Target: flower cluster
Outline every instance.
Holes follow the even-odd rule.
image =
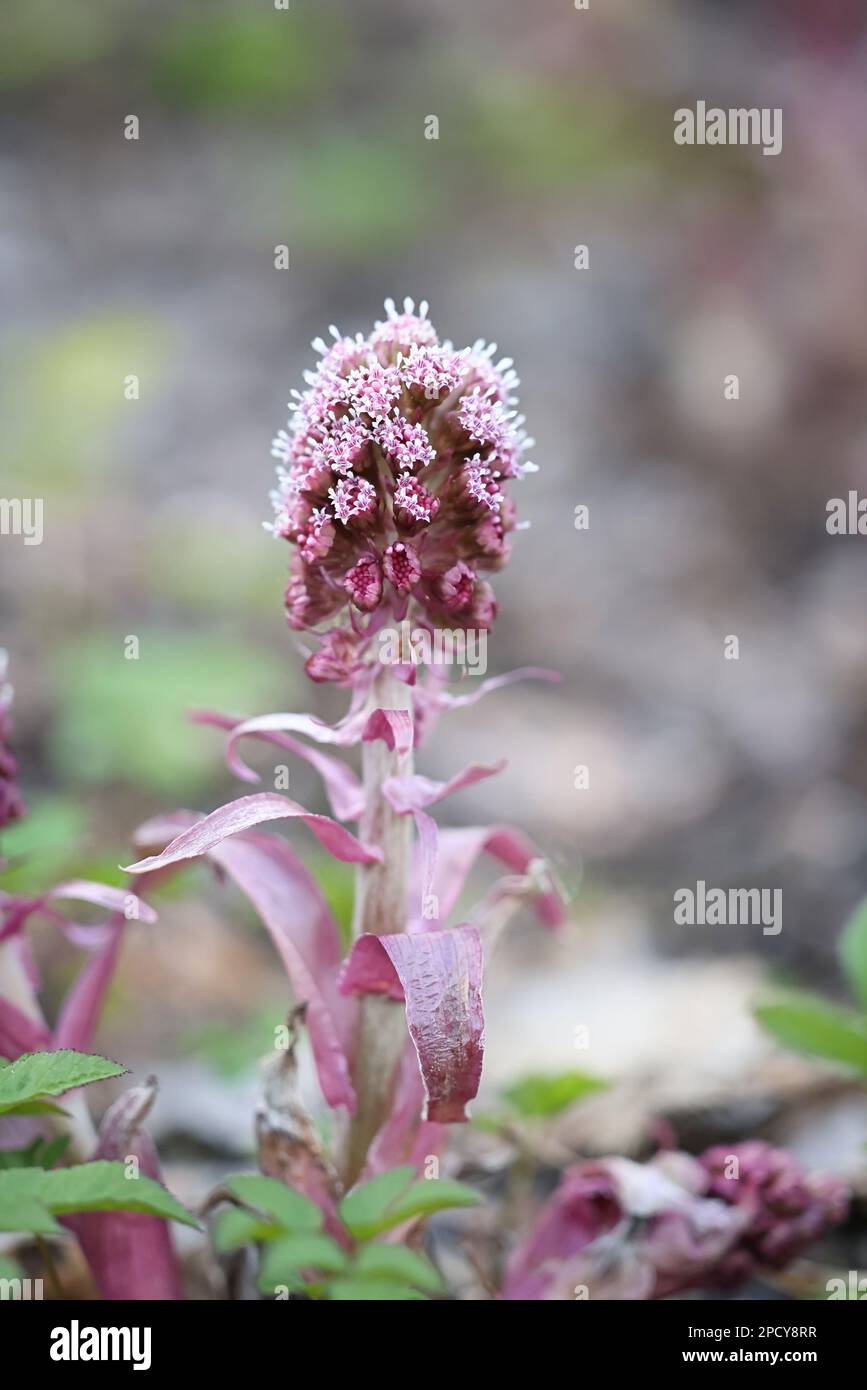
[[[316,630],[324,639],[306,666],[315,680],[346,680],[361,660],[368,640],[384,621],[408,616],[432,627],[489,629],[497,613],[493,590],[482,574],[500,569],[508,557],[517,512],[506,485],[535,467],[522,456],[530,444],[515,408],[517,379],[507,358],[494,362],[496,348],[480,341],[462,351],[440,340],[427,315],[427,304],[406,299],[401,313],[386,300],[387,317],[367,336],[345,337],[332,327],[333,343],[313,341],[320,358],[315,370],[306,374],[307,390],[293,393],[289,429],[279,433],[271,450],[279,461],[272,532],[294,546],[285,601],[289,625],[296,630]]]
[[[710,1149],[697,1159],[683,1152],[665,1152],[643,1165],[618,1157],[580,1164],[567,1171],[527,1240],[512,1254],[502,1294],[508,1300],[571,1299],[577,1296],[611,1299],[659,1299],[691,1289],[736,1287],[761,1269],[781,1269],[845,1216],[850,1192],[836,1177],[803,1173],[791,1155],[758,1140]]]
[[[17,763],[10,750],[9,743],[11,729],[9,713],[12,700],[12,687],[6,683],[7,653],[0,648],[0,829],[23,816],[25,809],[24,803],[17,785]]]
[[[845,1216],[847,1197],[844,1185],[832,1177],[804,1173],[790,1154],[761,1141],[750,1141],[730,1148],[721,1145],[707,1150],[699,1160],[709,1176],[708,1195],[718,1197],[744,1212],[748,1220],[738,1241],[717,1266],[715,1282],[721,1286],[736,1285],[759,1268],[783,1269],[808,1245]]]

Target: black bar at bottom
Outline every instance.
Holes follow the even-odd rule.
[[[465,1358],[451,1338],[475,1339],[495,1331],[510,1346],[516,1317],[529,1316],[534,1339],[523,1343],[525,1353],[547,1366],[552,1353],[567,1354],[575,1368],[587,1370],[598,1360],[613,1371],[666,1372],[675,1367],[698,1370],[708,1366],[762,1366],[769,1371],[801,1365],[826,1372],[858,1363],[867,1325],[862,1314],[833,1302],[679,1301],[657,1303],[589,1302],[546,1304],[521,1314],[513,1304],[503,1310],[508,1322],[488,1324],[481,1305],[475,1303],[471,1325],[451,1324],[451,1314],[418,1303],[381,1311],[389,1320],[378,1327],[376,1310],[365,1304],[359,1338],[344,1342],[356,1370],[367,1354],[375,1366],[395,1342],[423,1337],[429,1356],[454,1369]],[[182,1371],[219,1375],[272,1373],[292,1366],[292,1346],[334,1372],[334,1353],[342,1344],[333,1337],[357,1316],[346,1307],[303,1302],[73,1303],[0,1301],[0,1361],[8,1373],[13,1352],[28,1374],[38,1372],[60,1381],[83,1372],[91,1379],[103,1368],[142,1375]]]

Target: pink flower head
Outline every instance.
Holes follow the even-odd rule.
[[[393,417],[382,420],[374,432],[376,440],[383,452],[399,470],[411,471],[434,462],[436,458],[436,451],[431,443],[427,430],[420,424],[412,424],[396,412]]]
[[[421,577],[421,566],[416,552],[411,545],[398,541],[386,548],[383,559],[383,565],[386,576],[400,595],[409,594]]]
[[[0,829],[24,816],[26,808],[17,785],[17,762],[10,751],[9,744],[11,725],[9,714],[12,701],[12,688],[5,680],[8,661],[6,652],[0,648]]]
[[[566,1171],[556,1192],[543,1209],[532,1233],[512,1254],[502,1294],[507,1299],[571,1299],[580,1284],[594,1297],[613,1299],[659,1299],[693,1288],[735,1287],[762,1267],[780,1269],[846,1213],[848,1192],[837,1179],[803,1173],[790,1155],[755,1140],[730,1149],[720,1146],[697,1158],[678,1151],[663,1152],[646,1165],[617,1157],[580,1164]]]
[[[361,366],[351,373],[348,379],[349,393],[353,406],[359,414],[369,416],[373,421],[387,416],[399,399],[401,392],[401,380],[399,371],[394,367],[384,367],[375,361],[368,365]]]
[[[451,612],[459,612],[468,608],[473,601],[475,585],[475,573],[464,561],[459,561],[437,580],[437,591],[445,607]]]
[[[369,554],[361,557],[348,573],[345,582],[345,586],[354,604],[363,611],[370,612],[377,608],[382,596],[383,581],[381,564],[377,555]]]
[[[372,483],[365,479],[353,477],[349,479],[341,478],[334,488],[329,489],[329,494],[337,520],[346,525],[353,522],[366,521],[372,518],[375,513],[377,504],[377,493]]]
[[[373,638],[385,617],[401,615],[428,625],[456,616],[461,626],[491,627],[497,603],[482,574],[500,569],[508,558],[510,534],[517,528],[516,507],[507,485],[533,468],[521,459],[530,442],[515,409],[517,381],[508,358],[495,363],[495,349],[479,342],[460,350],[438,338],[425,305],[405,300],[401,311],[387,300],[386,315],[368,336],[345,337],[332,327],[333,345],[315,339],[320,361],[305,375],[306,389],[293,395],[289,425],[275,438],[273,452],[280,462],[271,530],[295,548],[285,606],[291,627],[314,631],[329,623],[329,652],[314,667],[318,679],[342,679],[346,662],[333,660],[337,631],[344,630],[352,636],[352,672],[373,660]]]
[[[429,492],[417,479],[403,474],[395,483],[393,494],[393,504],[395,519],[400,526],[411,527],[429,524],[435,517],[440,505],[439,499]]]
[[[804,1248],[844,1217],[848,1203],[848,1190],[843,1182],[831,1176],[805,1173],[790,1153],[761,1141],[751,1141],[730,1147],[720,1145],[705,1151],[700,1160],[709,1177],[708,1192],[748,1214],[748,1224],[738,1243],[719,1267],[716,1281],[723,1286],[738,1281],[758,1267],[780,1269],[801,1253]]]

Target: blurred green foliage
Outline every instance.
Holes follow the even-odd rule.
[[[238,639],[200,633],[180,634],[142,628],[137,634],[140,644],[139,660],[125,660],[122,633],[87,636],[63,646],[54,657],[56,690],[63,692],[49,738],[51,750],[59,773],[76,783],[125,783],[167,797],[180,796],[185,804],[221,778],[222,747],[218,733],[189,725],[189,710],[204,706],[231,713],[248,714],[268,710],[285,695],[286,673],[282,661]]]
[[[530,1073],[514,1083],[502,1093],[506,1103],[523,1117],[534,1118],[541,1117],[550,1118],[566,1110],[577,1101],[606,1088],[606,1082],[577,1070],[554,1074]]]
[[[271,6],[255,9],[221,8],[210,3],[207,9],[178,14],[161,30],[153,53],[152,80],[154,91],[165,100],[182,107],[225,109],[234,117],[241,113],[263,114],[290,103],[296,104],[327,83],[337,82],[348,52],[345,25],[322,7],[297,6],[294,2],[289,11],[277,11]]]
[[[785,1046],[799,1052],[833,1061],[867,1075],[867,900],[864,900],[847,923],[837,945],[837,953],[842,971],[855,997],[856,1010],[843,1007],[816,994],[793,992],[778,1000],[759,1005],[755,1011],[757,1019],[767,1031]]]
[[[0,87],[19,87],[91,61],[110,49],[125,18],[122,7],[112,7],[95,0],[65,0],[59,5],[56,0],[27,0],[27,3],[11,3],[0,8]]]
[[[315,247],[322,255],[378,258],[407,246],[427,222],[442,215],[442,169],[431,170],[419,149],[419,138],[381,130],[356,134],[343,127],[330,139],[294,151],[286,173],[290,193],[287,211],[293,243]]]
[[[113,446],[113,429],[133,406],[124,397],[124,377],[130,364],[153,385],[166,361],[168,346],[167,332],[157,319],[145,313],[117,310],[78,319],[35,338],[16,337],[0,357],[0,407],[3,413],[5,442],[4,486],[25,492],[38,476],[41,490],[83,501],[91,488],[102,484],[109,465],[116,470],[118,453]]]
[[[252,1070],[261,1058],[273,1050],[276,1029],[283,1021],[279,1012],[272,1009],[262,1009],[239,1021],[213,1021],[190,1030],[177,1041],[178,1051],[206,1062],[220,1075],[231,1078]]]
[[[194,509],[175,505],[160,513],[157,525],[144,529],[141,539],[143,547],[142,562],[149,579],[152,594],[177,606],[224,615],[251,612],[271,615],[280,622],[280,593],[286,582],[287,548],[272,542],[260,525],[267,513],[267,501],[262,501],[261,514],[239,509],[222,496],[216,506],[213,498],[197,496]],[[280,638],[288,659],[292,651],[289,639],[281,631]]]
[[[88,814],[82,806],[70,798],[57,796],[40,799],[28,798],[28,814],[24,819],[5,828],[3,835],[3,855],[5,866],[0,874],[0,886],[9,893],[34,893],[80,869],[77,859],[88,831]]]

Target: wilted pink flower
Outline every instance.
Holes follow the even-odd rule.
[[[790,1153],[758,1140],[731,1147],[720,1145],[706,1151],[699,1160],[709,1176],[708,1193],[735,1206],[748,1215],[748,1223],[735,1248],[721,1261],[715,1282],[722,1285],[740,1282],[757,1267],[782,1269],[808,1245],[845,1216],[849,1193],[844,1183],[830,1175],[805,1174]]]
[[[491,626],[497,610],[491,589],[478,575],[501,568],[508,556],[508,535],[516,528],[516,510],[505,484],[534,468],[520,458],[530,442],[514,409],[516,380],[509,358],[494,363],[495,348],[480,342],[459,351],[439,338],[427,316],[427,305],[406,300],[401,313],[387,300],[387,317],[366,337],[346,338],[332,328],[333,344],[313,342],[320,357],[303,393],[294,393],[289,428],[276,436],[272,451],[280,461],[272,532],[296,547],[286,599],[287,618],[294,629],[320,630],[329,621],[328,651],[307,666],[316,679],[345,679],[346,661],[333,661],[339,629],[352,635],[352,672],[363,664],[368,640],[382,625],[381,615],[438,622],[457,612],[463,625]]]
[[[11,723],[9,712],[12,701],[12,689],[5,679],[8,662],[7,653],[0,648],[0,829],[24,816],[25,806],[17,784],[17,762],[11,753],[9,745],[11,730]]]
[[[803,1174],[790,1154],[752,1141],[730,1150],[719,1147],[696,1159],[684,1153],[666,1151],[644,1166],[620,1157],[582,1164],[566,1171],[528,1239],[512,1254],[502,1293],[507,1300],[558,1300],[585,1297],[611,1299],[656,1299],[697,1287],[732,1287],[749,1277],[758,1268],[781,1268],[845,1214],[849,1194],[837,1179]]]

